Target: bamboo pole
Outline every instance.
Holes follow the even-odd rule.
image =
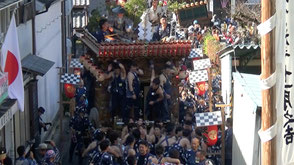
[[[261,43],[261,79],[265,79],[271,75],[273,70],[272,68],[273,52],[272,50],[273,44],[271,36],[271,32],[267,34],[261,37]],[[272,101],[273,97],[272,93],[272,89],[262,90],[262,117],[261,115],[262,123],[262,131],[266,130],[272,126],[273,120],[273,110]],[[276,164],[271,160],[273,160],[274,152],[272,146],[272,141],[269,141],[262,144],[261,159],[262,165],[269,165]],[[261,3],[261,19],[262,23],[269,19],[272,15],[272,0],[262,0]]]

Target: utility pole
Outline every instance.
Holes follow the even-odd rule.
[[[273,34],[274,33],[270,32],[261,37],[261,79],[265,79],[269,77],[273,72],[273,66],[274,52],[272,48],[274,47],[273,43]],[[264,131],[271,127],[273,123],[274,110],[272,102],[273,102],[273,91],[272,89],[268,89],[266,90],[262,90],[262,114],[261,118],[262,122],[261,127],[262,127],[262,131]],[[275,164],[274,160],[275,160],[274,144],[272,140],[262,143],[261,157],[262,159],[262,165],[273,165]],[[262,23],[268,20],[272,15],[273,11],[272,4],[274,4],[274,0],[262,0],[261,3],[261,19]]]

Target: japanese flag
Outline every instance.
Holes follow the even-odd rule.
[[[8,73],[8,96],[12,99],[17,99],[19,108],[22,111],[24,111],[24,92],[23,79],[21,63],[19,48],[18,41],[18,37],[14,15],[13,15],[3,44],[1,50],[1,70]]]

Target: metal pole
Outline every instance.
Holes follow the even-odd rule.
[[[262,70],[261,78],[264,79],[268,78],[272,73],[273,52],[272,47],[273,47],[271,35],[271,32],[261,37],[261,72]],[[272,103],[273,97],[273,93],[272,89],[262,90],[262,114],[261,118],[262,120],[262,131],[266,130],[272,126],[273,120],[273,107]],[[267,141],[269,142],[262,143],[262,149],[261,153],[262,163],[264,165],[270,165],[275,164],[272,160],[274,159],[274,155],[272,141]],[[269,19],[272,15],[272,1],[270,0],[262,0],[261,3],[261,21],[264,22]]]

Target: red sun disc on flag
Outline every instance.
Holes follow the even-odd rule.
[[[7,54],[5,66],[4,72],[7,72],[8,74],[8,83],[9,85],[13,83],[16,78],[18,74],[19,68],[18,62],[14,54],[9,51],[8,50]]]

